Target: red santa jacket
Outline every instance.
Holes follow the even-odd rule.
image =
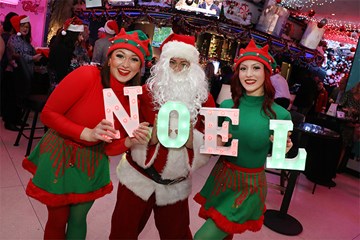
[[[171,204],[186,199],[191,192],[191,183],[190,172],[206,164],[210,157],[210,155],[200,153],[200,147],[203,145],[204,119],[200,114],[193,130],[193,149],[189,149],[184,146],[180,148],[166,148],[159,143],[152,146],[136,145],[131,148],[131,153],[126,154],[121,160],[117,169],[117,174],[121,183],[125,185],[137,195],[146,201],[155,191],[156,201],[157,205],[162,205]],[[146,121],[153,123],[157,112],[152,104],[152,99],[145,86],[143,89],[143,93],[140,98],[140,111]],[[178,183],[170,185],[159,184],[154,181],[143,171],[151,166],[160,174],[161,179],[168,179],[172,180],[184,177],[186,179]],[[203,105],[203,107],[215,107],[215,102],[209,93],[208,100]]]

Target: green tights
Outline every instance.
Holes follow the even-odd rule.
[[[217,240],[226,238],[228,235],[229,234],[225,232],[218,228],[214,222],[211,218],[208,218],[206,221],[199,230],[195,233],[194,240]]]
[[[48,220],[45,227],[44,238],[45,240],[52,239],[86,239],[87,225],[86,221],[87,215],[94,202],[94,201],[70,205],[58,207],[53,207],[47,206],[48,210]]]
[[[86,221],[87,215],[94,202],[95,201],[91,201],[70,206],[70,214],[67,227],[66,235],[66,239],[85,239],[87,230],[87,223]]]

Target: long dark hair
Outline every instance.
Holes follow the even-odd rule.
[[[71,49],[75,49],[75,45],[78,40],[78,39],[80,32],[78,32],[66,31],[66,35],[62,35],[62,31],[58,31],[56,37],[54,41],[54,45],[62,44],[66,46],[67,48]]]
[[[10,19],[14,16],[18,16],[18,14],[14,12],[9,12],[5,17],[3,24],[3,28],[4,32],[8,32],[9,33],[13,30],[15,30],[12,25],[10,21]]]
[[[276,119],[276,114],[271,107],[274,101],[275,91],[275,90],[270,80],[271,73],[270,72],[267,68],[264,68],[265,73],[264,90],[264,100],[262,106],[262,108],[265,114],[271,119]],[[231,80],[231,93],[234,104],[233,108],[238,108],[239,106],[241,97],[243,96],[246,91],[244,87],[241,85],[239,77],[239,69],[240,63],[239,65],[235,71]]]
[[[103,87],[104,88],[109,88],[110,86],[110,76],[111,74],[110,70],[110,66],[108,64],[110,58],[114,51],[113,51],[108,55],[107,59],[103,65],[98,67],[102,70],[100,70],[101,80]],[[131,80],[125,83],[126,86],[137,86],[141,85],[141,74],[139,71]]]

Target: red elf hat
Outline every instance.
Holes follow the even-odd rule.
[[[246,60],[253,60],[258,61],[264,64],[264,65],[272,74],[273,68],[274,67],[276,67],[276,62],[273,57],[272,57],[268,51],[270,46],[266,45],[261,48],[257,47],[254,40],[252,38],[249,43],[245,49],[241,48],[239,52],[239,56],[235,61],[235,68],[236,70],[240,63]]]
[[[145,61],[145,57],[146,59],[151,58],[152,51],[151,50],[150,40],[147,37],[145,33],[140,30],[138,30],[130,32],[126,32],[124,28],[122,28],[120,32],[114,37],[110,39],[112,45],[109,48],[107,54],[108,55],[113,51],[121,48],[129,50],[135,53],[141,60],[143,67],[144,65]]]

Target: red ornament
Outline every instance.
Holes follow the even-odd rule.
[[[279,4],[281,3],[281,0],[276,0],[276,3]]]
[[[355,52],[356,50],[356,48],[355,47],[351,47],[350,50],[350,52]]]
[[[309,18],[310,17],[313,17],[315,14],[315,12],[312,8],[308,13]]]

